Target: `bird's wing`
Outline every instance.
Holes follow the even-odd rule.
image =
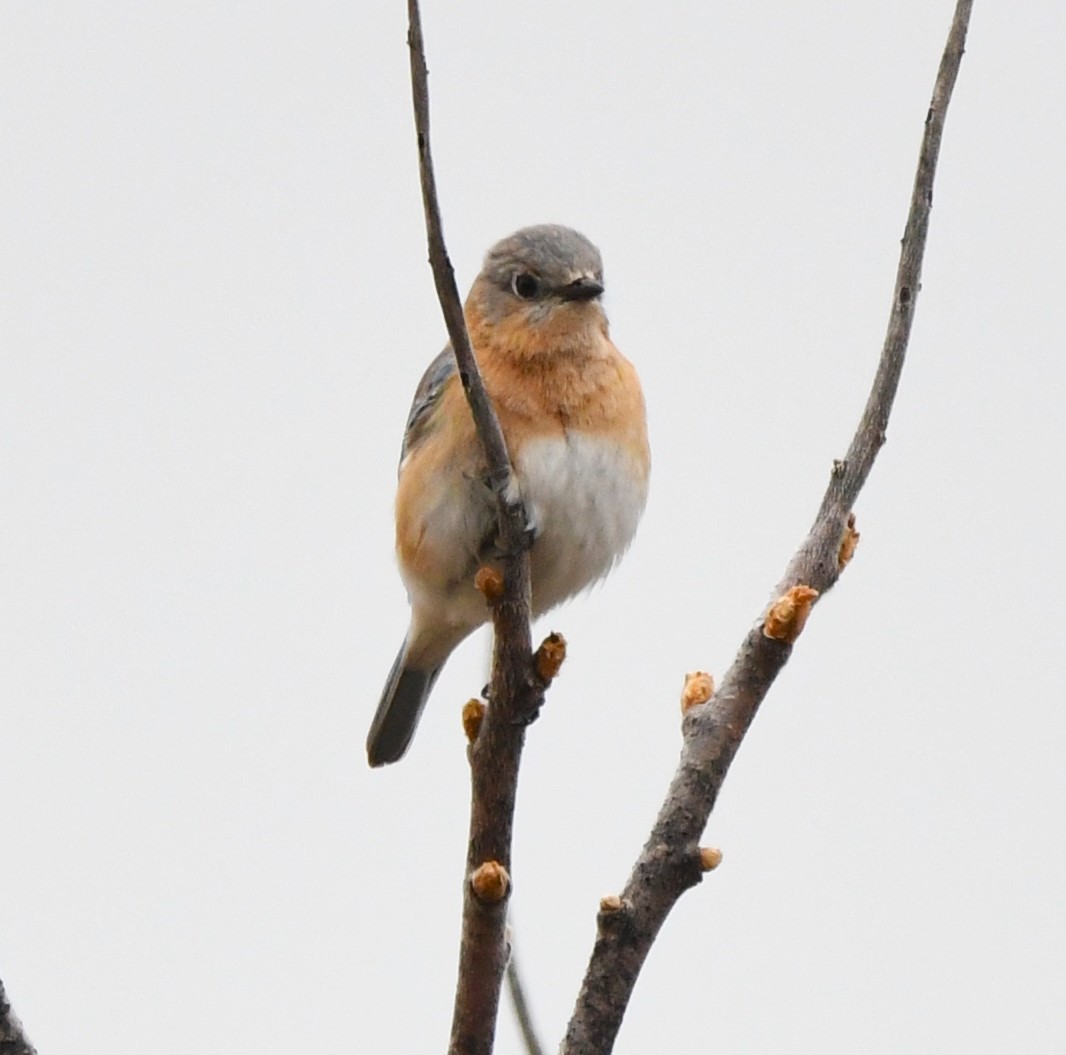
[[[401,449],[400,464],[401,469],[406,458],[419,444],[427,433],[432,413],[448,380],[456,371],[456,362],[450,343],[432,361],[423,375],[415,392],[406,425]]]

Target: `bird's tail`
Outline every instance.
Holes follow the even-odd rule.
[[[408,648],[406,640],[393,665],[369,731],[366,744],[369,766],[376,767],[398,761],[408,749],[428,697],[440,671],[440,666],[430,670],[417,669],[406,665]]]

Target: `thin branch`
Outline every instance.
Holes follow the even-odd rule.
[[[428,79],[418,0],[408,0],[410,65],[420,172],[431,267],[459,372],[485,456],[488,481],[496,497],[504,583],[502,594],[493,604],[494,645],[489,707],[470,751],[472,798],[458,981],[449,1051],[458,1055],[487,1055],[491,1052],[506,961],[505,930],[510,881],[512,832],[519,765],[527,724],[539,701],[540,688],[533,679],[531,662],[529,561],[526,549],[526,513],[511,484],[513,476],[504,438],[482,381],[467,334],[462,307],[443,236],[430,149]],[[501,880],[492,895],[486,892],[493,884],[479,885],[472,880],[482,868],[490,866]]]
[[[518,963],[514,947],[513,928],[512,929],[511,952],[508,961],[506,975],[509,992],[527,1055],[544,1055],[544,1050],[537,1036]]]
[[[486,456],[489,478],[500,501],[501,528],[506,528],[513,518],[508,516],[514,507],[503,502],[503,494],[511,478],[511,467],[502,431],[490,402],[476,363],[466,327],[462,304],[444,239],[432,160],[429,127],[428,77],[418,1],[408,0],[409,28],[408,38],[420,176],[430,261],[438,296],[463,386],[469,402],[479,440]],[[519,548],[524,521],[519,521],[512,542]]]
[[[694,707],[684,719],[684,741],[679,765],[650,836],[619,899],[605,899],[599,915],[596,941],[561,1051],[565,1055],[601,1055],[611,1050],[640,969],[664,920],[682,893],[701,880],[703,869],[698,845],[728,768],[767,691],[789,657],[792,644],[766,636],[762,619],[748,634],[717,692],[705,706]],[[836,464],[816,520],[774,593],[777,598],[798,584],[811,586],[822,594],[836,583],[842,569],[837,562],[850,511],[882,446],[906,351],[917,296],[931,205],[933,181],[947,108],[961,61],[973,0],[958,0],[929,108],[904,237],[886,339],[868,403],[845,459]]]
[[[8,1001],[2,980],[0,980],[0,1054],[5,1055],[36,1055],[36,1050],[26,1037],[21,1024]]]

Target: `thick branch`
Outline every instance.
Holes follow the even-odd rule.
[[[761,620],[748,634],[717,692],[705,706],[694,707],[684,718],[684,741],[679,764],[653,830],[619,899],[606,899],[599,915],[597,939],[561,1052],[565,1055],[600,1055],[611,1050],[641,967],[662,924],[680,895],[703,877],[698,844],[732,760],[763,698],[790,655],[792,645],[766,636]],[[909,339],[927,233],[934,175],[947,108],[961,62],[972,0],[958,0],[928,113],[902,247],[887,335],[869,400],[845,459],[836,464],[816,519],[805,541],[790,563],[774,597],[801,583],[823,593],[834,585],[841,571],[838,556],[848,517],[883,442]]]
[[[512,830],[519,765],[526,725],[539,700],[539,689],[533,678],[531,665],[529,560],[526,551],[526,513],[511,484],[513,475],[504,438],[481,378],[466,329],[461,302],[444,242],[430,149],[427,68],[417,0],[408,0],[410,65],[420,172],[431,267],[459,372],[485,456],[489,482],[497,500],[504,583],[502,596],[493,603],[494,645],[489,707],[470,751],[472,800],[459,970],[450,1051],[456,1055],[489,1055],[492,1049],[501,988],[506,962],[505,937],[506,909],[510,884]],[[486,865],[502,866],[505,883],[498,901],[487,896],[483,887],[470,880]]]

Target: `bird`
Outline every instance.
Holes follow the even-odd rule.
[[[579,232],[559,224],[541,224],[521,229],[492,246],[464,304],[464,315],[472,349],[503,434],[527,516],[530,538],[531,612],[534,619],[603,578],[631,544],[647,500],[651,460],[644,397],[635,367],[612,344],[603,304],[603,266],[598,248]],[[415,392],[402,443],[395,508],[397,559],[412,611],[407,634],[389,675],[368,734],[367,757],[372,768],[395,762],[406,753],[435,681],[454,648],[491,617],[485,599],[473,584],[478,568],[493,563],[497,532],[495,499],[486,482],[486,466],[450,344],[430,363]]]

